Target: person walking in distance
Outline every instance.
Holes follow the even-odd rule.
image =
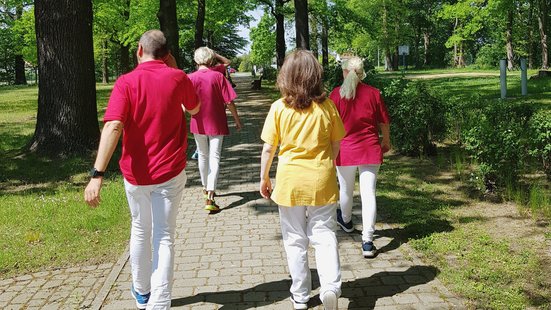
[[[192,83],[183,71],[169,67],[162,60],[171,59],[163,33],[158,30],[151,30],[144,33],[140,39],[137,51],[138,66],[131,72],[119,77],[113,88],[104,117],[104,125],[91,178],[84,192],[85,201],[94,208],[99,205],[104,172],[122,134],[122,153],[119,163],[124,179],[124,185],[131,215],[130,258],[132,277],[132,284],[130,291],[139,309],[169,309],[171,304],[171,290],[173,278],[174,254],[174,237],[178,210],[186,181],[185,174],[187,138],[185,111],[192,115],[197,114],[200,108]]]
[[[217,64],[220,58],[214,51],[207,47],[199,47],[194,54],[194,59],[198,66],[198,70],[189,76],[195,88],[198,97],[202,103],[201,111],[191,117],[190,130],[194,135],[198,153],[198,163],[203,189],[203,194],[206,201],[204,209],[211,212],[217,212],[221,209],[215,202],[215,193],[218,179],[222,145],[224,136],[229,135],[229,130],[226,112],[226,108],[230,111],[233,117],[238,131],[243,128],[235,105],[233,101],[237,96],[230,83],[223,74],[211,68]]]
[[[373,242],[376,218],[376,199],[375,195],[377,174],[382,163],[384,154],[390,150],[390,119],[379,90],[360,81],[365,77],[362,58],[352,57],[343,62],[343,72],[344,80],[342,85],[335,88],[331,93],[329,97],[335,104],[344,123],[346,134],[340,145],[340,152],[336,160],[337,169],[340,188],[340,208],[337,212],[337,222],[344,231],[349,233],[354,231],[354,226],[352,222],[352,213],[353,195],[356,171],[359,171],[359,182],[362,206],[363,231],[362,236],[362,253],[365,258],[373,258],[376,254],[376,248]],[[379,138],[379,130],[382,134],[382,139]]]
[[[283,97],[272,104],[264,125],[261,136],[264,144],[261,156],[260,194],[266,199],[270,198],[279,205],[281,231],[289,269],[292,280],[290,299],[295,309],[307,309],[311,291],[311,275],[308,262],[308,248],[310,243],[314,248],[320,284],[320,298],[325,308],[330,310],[337,309],[339,297],[341,293],[341,278],[337,239],[335,234],[336,224],[336,203],[338,199],[338,191],[334,161],[339,151],[340,140],[345,136],[343,124],[334,105],[326,96],[323,89],[322,67],[310,51],[298,50],[288,55],[277,78],[277,85]],[[273,192],[269,172],[277,146],[279,147],[276,183]]]

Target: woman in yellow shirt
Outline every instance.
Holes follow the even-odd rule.
[[[344,127],[334,104],[327,98],[323,88],[322,74],[323,69],[312,53],[304,50],[297,50],[287,56],[278,76],[277,84],[282,95],[281,99],[273,103],[266,119],[261,137],[265,143],[261,154],[261,172],[260,193],[265,198],[270,198],[279,205],[280,222],[284,246],[292,279],[291,291],[291,300],[295,309],[307,309],[311,291],[311,280],[307,251],[310,243],[314,248],[320,283],[320,297],[326,309],[337,309],[337,300],[341,293],[341,279],[337,240],[335,235],[336,221],[336,205],[339,193],[334,162],[339,150],[340,141],[345,135]],[[273,193],[269,172],[275,152],[279,145],[279,151],[275,186]]]

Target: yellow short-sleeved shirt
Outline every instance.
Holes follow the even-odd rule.
[[[282,99],[273,103],[266,119],[261,136],[263,141],[274,146],[279,146],[278,163],[275,188],[271,196],[273,201],[282,206],[321,206],[337,202],[339,194],[336,177],[336,170],[334,164],[331,143],[341,140],[345,135],[345,128],[333,102],[328,98],[322,104],[312,103],[310,107],[303,110],[297,110],[287,106]]]

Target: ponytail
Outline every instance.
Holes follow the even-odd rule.
[[[366,75],[364,71],[363,64],[363,60],[358,57],[352,57],[345,62],[343,66],[343,70],[348,70],[348,73],[341,86],[340,91],[340,97],[346,99],[351,100],[355,98],[357,86]]]

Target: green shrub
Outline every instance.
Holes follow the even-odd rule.
[[[499,44],[490,44],[482,46],[476,55],[476,59],[475,64],[477,68],[497,68],[499,65],[500,59],[502,59],[507,55],[505,55],[503,46]]]
[[[529,123],[530,132],[529,135],[529,153],[540,162],[547,177],[547,178],[551,180],[551,110],[541,110],[534,114]]]
[[[485,188],[489,192],[494,192],[497,187],[512,182],[516,182],[517,178],[522,167],[522,163],[526,153],[527,124],[533,112],[531,105],[524,102],[519,103],[497,100],[487,100],[481,108],[475,111],[478,114],[474,125],[464,131],[464,140],[466,149],[470,152],[471,157],[478,163],[478,168],[484,179]]]
[[[274,68],[270,66],[266,66],[268,67],[263,68],[263,77],[264,79],[273,81],[276,80],[278,72],[277,69]]]
[[[399,152],[410,156],[429,155],[436,155],[436,150],[435,142],[443,139],[447,130],[445,114],[445,106],[439,95],[432,90],[423,82],[410,82],[404,79],[395,79],[383,89],[384,98],[390,115],[393,128],[391,134],[394,147]]]

